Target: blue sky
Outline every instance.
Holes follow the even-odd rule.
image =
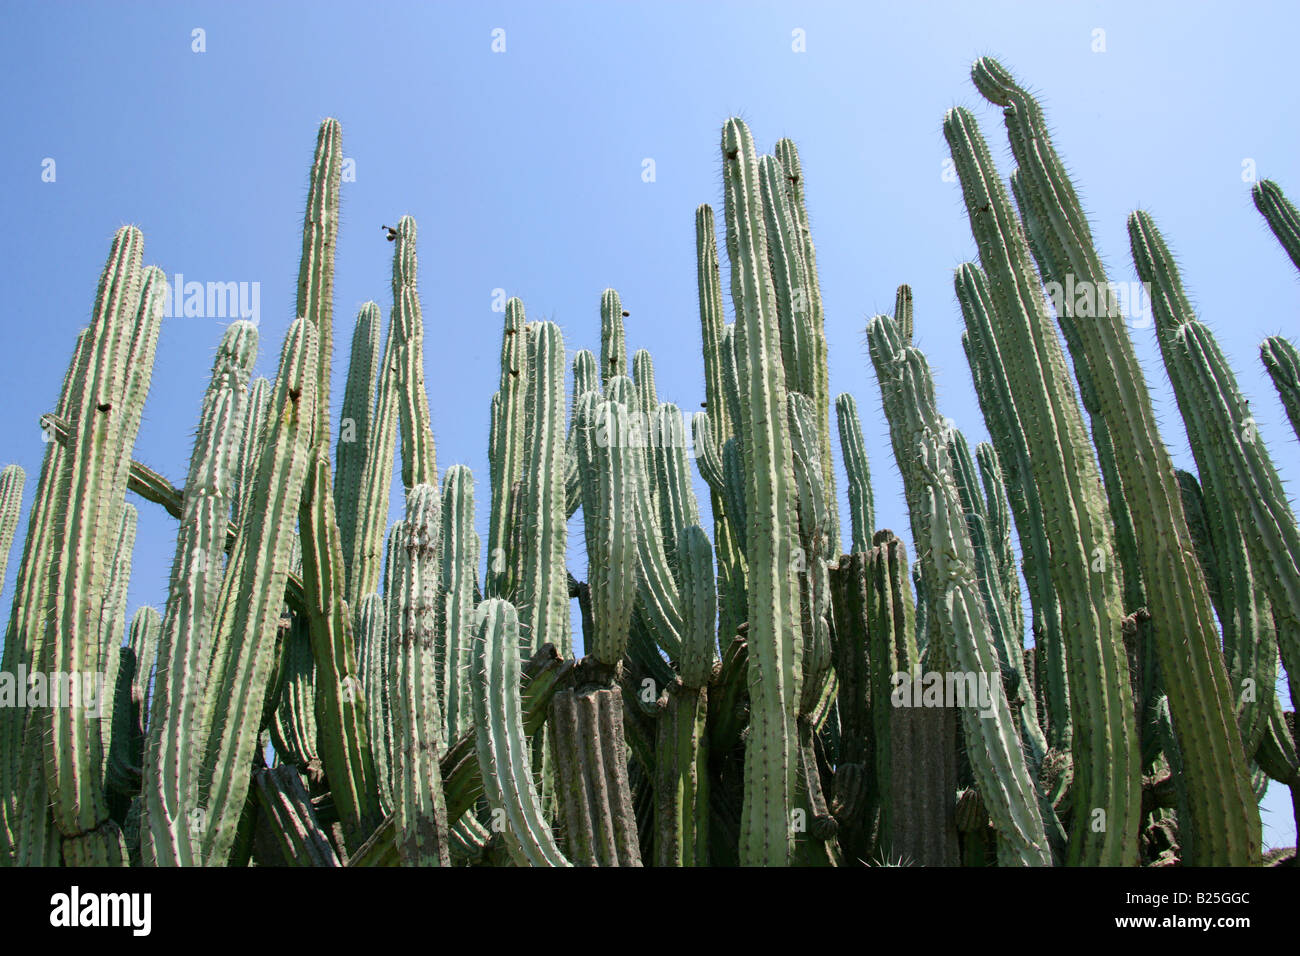
[[[833,393],[852,391],[862,413],[880,523],[907,537],[902,491],[865,346],[865,320],[892,307],[895,286],[908,281],[916,294],[916,338],[935,370],[942,408],[974,441],[986,438],[961,350],[951,271],[976,255],[956,183],[943,180],[943,113],[954,104],[972,107],[1005,173],[1011,167],[1000,115],[973,90],[967,71],[976,55],[994,54],[1040,95],[1114,281],[1135,281],[1124,223],[1133,208],[1150,210],[1179,259],[1188,291],[1227,353],[1284,479],[1300,473],[1300,451],[1257,356],[1266,335],[1292,333],[1300,307],[1299,277],[1252,206],[1244,173],[1252,167],[1300,197],[1300,143],[1293,72],[1294,6],[1184,3],[487,3],[241,3],[22,4],[5,0],[0,53],[9,81],[0,108],[4,230],[0,230],[0,346],[7,414],[0,416],[0,463],[18,462],[28,470],[28,507],[43,453],[37,417],[52,407],[77,331],[86,323],[113,231],[128,222],[143,228],[147,261],[192,280],[260,283],[261,374],[270,375],[292,314],[308,165],[319,120],[337,116],[357,178],[344,185],[335,292],[336,354],[345,354],[353,315],[368,298],[390,310],[391,249],[379,227],[408,212],[419,221],[426,374],[440,467],[463,462],[478,476],[479,530],[486,535],[488,405],[496,382],[501,315],[491,310],[496,289],[523,298],[530,317],[560,322],[570,351],[599,344],[598,296],[612,285],[629,311],[628,345],[654,353],[660,398],[694,411],[703,397],[692,227],[696,205],[721,202],[719,135],[726,117],[743,115],[762,150],[789,135],[800,148],[827,320]],[[180,482],[223,320],[177,317],[165,321],[136,457]],[[175,523],[143,503],[128,608],[164,603]],[[1193,467],[1150,327],[1133,332],[1175,462]],[[1276,785],[1265,800],[1265,843],[1294,844],[1289,801]],[[336,416],[346,370],[341,356],[333,368]],[[18,560],[16,547],[0,601],[8,608]],[[496,28],[505,31],[505,52],[492,51]],[[194,52],[194,29],[202,29],[205,52]]]

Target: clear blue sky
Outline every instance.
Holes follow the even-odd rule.
[[[1010,167],[1000,115],[973,90],[967,71],[975,56],[992,53],[1040,94],[1115,281],[1134,281],[1124,219],[1135,207],[1150,210],[1179,258],[1196,305],[1229,356],[1284,478],[1300,474],[1300,452],[1257,355],[1265,336],[1293,332],[1300,307],[1299,277],[1251,205],[1243,160],[1300,197],[1293,42],[1299,18],[1291,4],[1115,3],[424,3],[3,3],[0,55],[8,81],[0,109],[4,228],[0,233],[0,346],[7,414],[0,416],[0,460],[27,468],[29,507],[43,451],[37,417],[52,407],[78,330],[86,323],[113,231],[128,222],[143,228],[147,261],[188,279],[261,283],[261,374],[271,375],[293,308],[308,164],[320,119],[338,117],[357,180],[344,185],[335,295],[338,353],[345,353],[353,315],[368,298],[390,310],[390,246],[379,229],[407,212],[418,220],[428,388],[440,467],[464,462],[479,476],[479,529],[486,534],[488,411],[497,373],[501,315],[491,309],[495,289],[523,298],[530,317],[559,321],[570,350],[598,345],[600,290],[618,288],[629,311],[628,346],[654,352],[660,398],[694,411],[704,396],[692,237],[695,206],[721,200],[719,133],[727,116],[743,115],[763,150],[788,135],[800,146],[827,319],[833,392],[852,391],[862,411],[881,525],[907,535],[901,488],[865,347],[865,320],[892,307],[895,286],[908,281],[915,291],[917,340],[936,371],[942,408],[974,441],[986,438],[961,350],[951,270],[976,255],[956,183],[943,181],[942,115],[953,104],[972,107],[1006,172]],[[166,320],[136,457],[180,482],[222,320],[178,317]],[[175,522],[143,502],[128,610],[165,601]],[[1150,327],[1133,333],[1176,462],[1193,467]],[[1265,801],[1265,843],[1295,843],[1288,799],[1275,785]],[[333,370],[336,417],[346,368],[340,357]],[[8,609],[18,557],[16,546],[1,600]],[[505,29],[506,52],[492,52],[493,29]],[[194,28],[205,30],[206,52],[192,52]],[[642,181],[643,159],[654,159],[655,182]],[[42,181],[44,159],[55,160],[55,182]],[[805,52],[793,51],[795,29],[804,30]]]

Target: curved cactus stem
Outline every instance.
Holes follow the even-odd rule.
[[[520,693],[520,639],[517,614],[512,604],[499,599],[488,599],[477,607],[475,652],[473,661],[474,709],[477,762],[484,792],[492,809],[493,832],[504,832],[511,857],[521,866],[568,866],[546,822],[534,782]]]
[[[1265,179],[1257,182],[1252,188],[1252,198],[1256,206],[1296,267],[1300,270],[1300,213],[1273,181]]]
[[[201,738],[203,747],[198,790],[181,790],[174,826],[188,826],[198,831],[204,864],[224,865],[234,844],[249,785],[249,767],[258,744],[259,718],[268,682],[300,504],[310,462],[310,444],[318,355],[315,326],[306,319],[297,319],[286,334],[259,462],[251,487],[249,513],[236,540],[220,590],[212,632],[215,651],[204,694],[214,704],[205,711]]]
[[[25,484],[26,476],[25,471],[18,464],[10,464],[0,471],[0,587],[3,586],[9,558],[21,511],[23,489]]]

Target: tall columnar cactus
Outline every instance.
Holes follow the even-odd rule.
[[[71,441],[57,477],[50,602],[42,615],[47,634],[34,657],[35,669],[73,674],[99,674],[102,649],[97,610],[107,598],[108,576],[122,520],[130,459],[152,372],[154,351],[161,324],[166,278],[160,269],[141,267],[143,237],[133,227],[124,227],[117,235],[103,276],[85,346],[84,361],[76,376],[67,410]],[[62,836],[62,854],[65,865],[125,864],[126,850],[119,827],[109,817],[99,770],[103,759],[101,729],[96,715],[83,704],[34,709],[28,719],[44,728],[46,778],[53,821]]]
[[[517,615],[512,604],[499,599],[487,599],[476,609],[476,637],[473,663],[474,717],[478,759],[486,797],[492,810],[493,830],[505,833],[510,856],[520,865],[568,866],[547,823],[534,782],[519,692],[521,641]]]
[[[1052,858],[1038,801],[999,675],[1000,667],[978,578],[975,549],[967,525],[944,436],[945,426],[934,402],[934,385],[926,361],[917,349],[904,345],[898,324],[887,316],[876,316],[868,326],[868,339],[895,447],[907,453],[916,464],[904,471],[909,508],[927,583],[926,598],[932,640],[939,641],[941,670],[972,676],[982,684],[978,706],[968,701],[960,708],[967,741],[967,751],[986,807],[999,833],[999,859],[1009,865],[1051,865]]]
[[[472,472],[462,464],[447,468],[443,485],[440,572],[437,600],[436,634],[438,639],[441,698],[446,739],[453,740],[469,727],[472,717],[472,687],[470,671],[474,630],[474,604],[479,562],[480,539],[474,529],[474,482]]]
[[[1296,267],[1300,270],[1300,212],[1285,196],[1278,185],[1269,179],[1258,181],[1252,188],[1252,197],[1256,206]]]
[[[437,666],[435,648],[435,605],[439,566],[440,499],[436,487],[422,484],[414,486],[408,496],[403,540],[394,555],[398,562],[391,579],[393,591],[389,635],[396,647],[390,676],[397,762],[393,794],[399,853],[405,865],[449,866],[448,824],[438,756],[445,746],[437,688]]]
[[[437,483],[436,453],[431,428],[428,397],[425,389],[423,352],[424,330],[422,311],[417,287],[416,222],[411,216],[402,216],[397,225],[393,264],[393,323],[399,346],[395,351],[400,389],[399,411],[403,483],[408,492],[417,484]]]
[[[749,583],[749,688],[752,706],[745,765],[745,796],[740,847],[743,865],[785,865],[791,851],[790,817],[797,770],[793,749],[798,745],[794,723],[802,682],[798,583],[793,572],[798,535],[787,403],[775,298],[768,268],[768,249],[762,214],[757,155],[750,132],[742,120],[728,119],[722,137],[732,295],[737,310],[737,360],[744,397],[739,423],[744,445]]]
[[[486,593],[490,596],[503,596],[508,590],[506,575],[512,530],[508,522],[508,504],[512,489],[523,473],[527,386],[530,373],[527,358],[525,311],[522,301],[512,297],[506,304],[501,356],[500,384],[492,406],[491,432],[489,453],[492,491]]]
[[[1053,529],[1051,569],[1060,606],[1067,652],[1073,732],[1075,816],[1070,839],[1070,861],[1081,864],[1122,865],[1133,863],[1140,805],[1138,745],[1126,655],[1121,633],[1123,614],[1111,525],[1095,459],[1087,442],[1076,393],[1066,374],[1063,354],[1043,302],[1026,243],[973,117],[964,109],[949,110],[944,126],[992,294],[994,336],[1014,387],[1015,402],[1030,441],[1031,463],[1047,526]]]
[[[290,325],[281,354],[275,389],[270,401],[265,440],[250,491],[250,509],[231,552],[219,594],[211,633],[215,649],[204,693],[209,703],[201,717],[201,764],[198,770],[198,788],[181,790],[177,817],[165,817],[194,832],[204,864],[222,865],[231,853],[249,785],[248,767],[257,748],[261,711],[269,678],[301,498],[310,462],[310,439],[315,403],[318,351],[315,325],[301,318]],[[161,706],[183,713],[188,701],[178,688]]]
[[[1074,190],[1050,140],[1041,109],[998,62],[983,57],[972,68],[974,82],[988,99],[1003,106],[1013,151],[1019,163],[1024,191],[1048,215],[1047,244],[1056,260],[1105,303],[1084,321],[1073,322],[1114,451],[1114,461],[1130,508],[1144,591],[1155,626],[1153,637],[1180,742],[1189,785],[1198,791],[1191,795],[1192,827],[1197,832],[1195,862],[1248,864],[1257,859],[1258,811],[1248,786],[1241,750],[1231,744],[1232,697],[1218,648],[1218,634],[1208,594],[1196,564],[1172,463],[1160,437],[1143,375]],[[1073,314],[1077,311],[1071,303],[1063,311]]]
[[[851,394],[843,393],[837,397],[835,405],[841,449],[848,478],[848,493],[852,534],[851,553],[864,553],[870,550],[875,521],[874,506],[869,467],[856,402]]]
[[[382,314],[376,302],[366,302],[358,313],[353,334],[337,444],[334,483],[337,522],[344,561],[350,574],[354,562],[359,517],[363,508],[363,496],[369,493],[364,485],[367,453],[370,446],[375,412],[374,401],[379,373]]]
[[[204,676],[215,651],[213,632],[222,580],[228,516],[234,503],[234,474],[241,450],[239,439],[258,428],[246,428],[247,408],[246,387],[257,352],[258,338],[256,326],[243,321],[231,323],[219,347],[201,416],[185,485],[185,496],[157,656],[157,674],[145,756],[143,793],[148,824],[142,831],[143,856],[158,865],[191,865],[202,860],[190,811],[196,809],[203,742],[202,731],[208,709],[221,704],[207,696]],[[253,480],[249,479],[250,503]]]
[[[2,586],[21,510],[22,496],[26,478],[25,472],[19,465],[11,464],[0,471],[0,586]]]
[[[1261,358],[1275,386],[1294,432],[1300,437],[1300,351],[1288,340],[1280,336],[1274,336],[1265,340],[1260,349]]]
[[[1248,548],[1251,575],[1257,575],[1278,620],[1277,636],[1282,659],[1291,674],[1300,663],[1300,534],[1278,475],[1233,374],[1212,334],[1197,318],[1184,291],[1171,255],[1148,213],[1136,212],[1129,217],[1129,231],[1134,261],[1140,278],[1151,285],[1153,310],[1162,349],[1207,494],[1214,492],[1213,512],[1219,521],[1236,521]],[[1246,641],[1258,638],[1261,628],[1241,634]],[[1271,648],[1251,652],[1271,660]],[[1171,709],[1175,705],[1171,688]]]

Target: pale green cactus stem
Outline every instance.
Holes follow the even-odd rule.
[[[320,764],[317,749],[316,694],[316,673],[309,630],[305,618],[293,614],[287,629],[282,628],[284,642],[283,683],[278,704],[268,723],[271,740],[278,758],[294,766],[302,773],[320,772]]]
[[[1052,575],[1060,605],[1067,652],[1073,737],[1075,811],[1069,861],[1087,865],[1131,865],[1140,812],[1139,744],[1121,626],[1124,617],[1111,523],[1096,463],[1086,437],[1081,413],[1056,332],[1047,313],[1026,243],[973,117],[960,107],[948,112],[944,125],[973,229],[993,295],[994,336],[1014,387],[1016,406],[1029,437],[1033,475],[1052,536]],[[1124,416],[1118,412],[1112,424],[1119,433]],[[1150,493],[1158,495],[1163,486],[1158,477]],[[1131,489],[1147,487],[1135,474]],[[1150,593],[1163,593],[1152,580]],[[1104,817],[1105,829],[1092,825]]]
[[[660,406],[655,381],[653,359],[651,353],[645,349],[638,349],[632,356],[632,377],[638,393],[638,405],[647,415]]]
[[[570,407],[570,418],[566,441],[566,517],[571,518],[581,503],[582,487],[578,464],[577,437],[576,428],[577,416],[576,411],[582,397],[589,391],[600,391],[599,378],[595,356],[589,350],[580,350],[575,355],[572,365],[572,387]]]
[[[167,602],[162,621],[157,654],[157,668],[143,773],[144,821],[141,837],[143,859],[155,865],[194,865],[202,861],[200,850],[186,813],[196,807],[204,742],[202,735],[208,709],[216,703],[205,695],[206,673],[216,649],[212,634],[223,577],[222,569],[227,539],[227,517],[242,493],[234,478],[246,454],[250,465],[243,486],[245,512],[249,509],[260,450],[256,436],[264,424],[250,420],[257,410],[246,388],[258,348],[257,327],[241,320],[230,324],[218,349],[187,474]]]
[[[686,457],[686,440],[684,420],[680,409],[673,403],[663,403],[651,414],[651,429],[654,440],[652,447],[652,467],[664,547],[680,585],[680,570],[676,561],[678,549],[677,536],[683,527],[699,524],[700,518],[689,466]]]
[[[334,257],[337,243],[342,162],[341,126],[336,119],[328,118],[320,125],[310,174],[307,207],[304,218],[302,248],[297,289],[296,316],[308,318],[317,328],[319,353],[317,367],[320,378],[317,387],[318,404],[313,427],[313,441],[328,447],[330,427],[330,370],[332,366]]]
[[[722,140],[732,294],[738,316],[736,354],[744,396],[744,417],[737,418],[744,441],[749,583],[749,623],[751,720],[746,745],[740,855],[742,865],[786,865],[792,852],[791,817],[797,776],[795,720],[802,682],[799,585],[792,571],[798,540],[793,469],[776,303],[768,266],[768,245],[763,223],[757,156],[749,129],[735,117],[725,123]]]
[[[260,454],[261,433],[265,425],[272,384],[266,377],[258,377],[249,383],[242,422],[235,439],[236,444],[235,459],[230,476],[231,491],[230,495],[231,522],[236,533],[245,513],[249,490]]]
[[[364,596],[379,589],[387,529],[402,388],[402,368],[407,347],[402,338],[404,333],[395,310],[391,318],[378,376],[378,391],[368,431],[362,477],[359,483],[353,545],[347,561],[347,593],[349,606],[355,608]]]
[[[509,501],[514,484],[523,476],[527,386],[530,373],[526,340],[525,307],[519,298],[507,300],[501,352],[500,386],[493,403],[489,459],[492,496],[488,545],[488,565],[486,592],[489,596],[502,596],[508,591],[507,574],[512,530],[509,525]]]
[[[893,805],[893,768],[896,756],[888,744],[893,738],[892,725],[900,710],[891,706],[891,696],[897,685],[895,674],[912,681],[921,676],[920,656],[916,641],[915,609],[908,577],[908,560],[903,542],[886,529],[873,536],[872,546],[868,551],[865,611],[865,633],[870,645],[863,657],[869,664],[869,673],[860,678],[866,688],[862,703],[869,706],[871,725],[875,735],[875,771],[881,809],[880,832],[891,842],[895,831],[904,829],[901,818],[906,818],[911,808]]]
[[[896,323],[905,343],[909,345],[913,344],[914,323],[913,294],[909,284],[900,284],[896,291],[894,317]]]
[[[1016,564],[1011,537],[1012,522],[1008,494],[997,454],[992,444],[982,441],[976,446],[975,455],[984,495],[984,509],[996,566],[1008,612],[1011,616],[1011,631],[1021,641],[1025,631],[1019,573]]]
[[[22,496],[26,478],[25,472],[18,464],[10,464],[0,471],[0,587],[3,586],[9,558],[21,511]]]
[[[523,480],[524,549],[523,575],[518,588],[524,612],[520,619],[533,651],[548,643],[553,644],[565,658],[572,655],[572,642],[566,563],[567,523],[565,477],[566,467],[565,430],[565,358],[562,334],[554,322],[531,323],[529,339],[536,349],[528,381]]]
[[[398,850],[403,866],[450,866],[447,813],[439,760],[443,748],[441,711],[437,694],[435,639],[435,602],[439,568],[440,498],[436,486],[418,484],[408,493],[404,535],[393,574],[389,631],[396,648],[391,676],[397,764],[392,779]]]
[[[601,319],[601,351],[599,362],[602,387],[606,387],[613,376],[626,376],[628,372],[628,360],[623,319],[624,311],[618,293],[612,289],[607,289],[602,292],[600,311]]]
[[[520,693],[520,638],[517,614],[512,604],[499,599],[488,599],[477,607],[472,679],[477,752],[484,793],[492,810],[493,820],[503,823],[510,856],[521,866],[568,866],[547,823],[534,782]]]
[[[360,308],[353,333],[336,450],[336,467],[334,478],[336,513],[343,556],[347,566],[354,562],[358,521],[366,491],[363,486],[367,456],[374,424],[374,403],[379,371],[382,315],[376,302],[367,302]]]
[[[423,353],[424,327],[417,284],[416,223],[411,216],[403,216],[397,224],[393,266],[393,320],[399,343],[397,351],[400,388],[400,423],[403,483],[408,492],[417,484],[437,484],[436,455],[429,414],[429,403],[425,386]]]
[[[315,402],[318,350],[315,325],[301,318],[291,325],[285,340],[267,421],[266,436],[251,490],[249,514],[235,542],[221,587],[212,634],[216,650],[204,693],[211,706],[205,711],[202,758],[198,791],[182,791],[178,825],[198,829],[205,865],[223,865],[231,853],[249,785],[248,767],[258,746],[258,725],[270,673],[300,503],[310,463],[310,439]],[[183,706],[184,700],[175,700],[171,706]]]
[[[318,444],[305,486],[299,522],[302,545],[302,579],[316,669],[315,681],[318,749],[349,850],[357,849],[381,819],[375,769],[365,721],[365,707],[352,631],[352,618],[346,598],[343,555],[330,485],[330,470],[324,447]]]
[[[1300,213],[1273,181],[1265,179],[1257,182],[1252,188],[1252,198],[1256,206],[1296,267],[1300,270]]]
[[[45,643],[35,661],[38,669],[81,675],[100,673],[103,648],[98,610],[108,598],[108,575],[120,532],[131,454],[151,377],[154,352],[161,324],[166,277],[157,267],[141,268],[143,239],[138,230],[126,226],[117,234],[100,287],[90,328],[83,376],[79,374],[67,415],[72,439],[58,482],[59,512]],[[127,855],[122,833],[110,818],[101,784],[102,740],[98,714],[83,706],[36,708],[33,717],[45,727],[45,770],[53,820],[61,836],[64,865],[125,865]]]
[[[107,569],[108,583],[99,619],[99,638],[101,655],[107,655],[111,648],[122,644],[126,626],[126,607],[138,521],[138,510],[128,502],[123,506],[117,537],[112,550],[112,561]]]
[[[1153,621],[1152,638],[1177,731],[1189,784],[1197,791],[1189,796],[1193,819],[1187,822],[1197,835],[1189,861],[1245,865],[1258,860],[1258,809],[1251,795],[1240,748],[1232,746],[1233,696],[1220,653],[1216,624],[1204,580],[1197,567],[1171,459],[1160,436],[1142,372],[1073,186],[1053,147],[1040,107],[995,60],[980,58],[971,70],[974,81],[986,98],[1003,106],[1012,147],[1020,164],[1024,189],[1047,214],[1049,244],[1078,282],[1087,282],[1106,305],[1099,315],[1074,323],[1109,437],[1114,446],[1113,457],[1129,508],[1146,601]]]
[[[348,847],[356,850],[381,819],[378,794],[364,717],[364,710],[352,634],[342,536],[337,517],[329,458],[329,395],[332,351],[333,269],[337,235],[342,156],[341,135],[338,122],[329,119],[321,126],[310,182],[299,278],[298,314],[314,324],[318,339],[316,406],[311,455],[299,515],[303,592],[316,667],[315,685],[319,751]],[[404,431],[404,463],[413,481],[437,480],[423,384],[422,323],[416,288],[415,222],[407,216],[399,222],[393,277],[394,311],[412,349],[406,382],[410,427]],[[361,380],[349,399],[353,412],[368,405],[365,371],[358,367],[356,377]],[[349,487],[346,509],[357,514],[355,490]],[[377,328],[369,337],[377,345]],[[361,355],[358,364],[373,364]]]
[[[812,398],[814,387],[814,364],[817,357],[810,313],[811,304],[797,227],[787,201],[785,173],[776,157],[768,155],[759,158],[759,176],[772,285],[775,296],[780,332],[783,365],[787,392],[798,392]]]
[[[725,442],[734,435],[734,423],[729,411],[724,374],[724,349],[733,356],[726,326],[713,209],[705,203],[697,208],[695,218],[697,265],[696,273],[702,336],[705,379],[705,401],[710,431],[708,438],[718,457],[717,476],[721,474],[720,450]],[[746,617],[747,603],[744,585],[743,547],[738,544],[719,484],[710,481],[712,514],[714,519],[713,533],[721,607],[719,624],[721,632],[731,634]],[[696,455],[700,456],[701,438],[695,433]]]
[[[836,398],[835,405],[841,450],[848,479],[848,495],[852,532],[851,553],[862,553],[870,551],[875,519],[869,466],[856,404],[852,395],[844,393]]]
[[[474,627],[474,602],[479,562],[479,538],[474,528],[474,480],[471,471],[464,465],[454,465],[447,469],[443,485],[440,578],[437,600],[437,636],[439,643],[443,711],[446,740],[453,740],[469,728],[472,712],[472,689],[470,673]]]
[[[1292,427],[1300,439],[1300,351],[1288,340],[1280,336],[1274,336],[1265,340],[1260,349],[1261,359],[1277,391]]]
[[[945,440],[947,425],[935,405],[933,379],[922,353],[905,345],[897,322],[885,316],[877,316],[867,325],[871,357],[876,370],[895,447],[906,452],[913,464],[903,471],[915,539],[924,566],[930,633],[942,651],[937,669],[972,675],[987,686],[987,698],[960,707],[971,765],[991,820],[999,833],[999,860],[1007,865],[1051,865],[1052,857],[1036,794],[999,675],[1000,667],[977,571],[977,560]]]
[[[639,493],[638,476],[644,472],[640,449],[631,446],[627,409],[622,404],[602,401],[591,391],[581,400],[574,426],[579,429],[579,457],[583,486],[583,508],[588,554],[588,585],[590,589],[594,634],[587,636],[586,653],[611,667],[619,664],[624,654],[637,593],[637,532],[634,497]]]
[[[962,337],[981,409],[1005,474],[1008,500],[1015,520],[1032,611],[1032,631],[1044,677],[1039,689],[1046,703],[1048,741],[1059,752],[1068,752],[1072,738],[1066,658],[1059,606],[1051,574],[1050,549],[1040,496],[1034,482],[1028,441],[1015,404],[1014,390],[993,334],[993,304],[986,277],[980,268],[968,263],[958,269],[953,280],[967,329]]]
[[[775,153],[785,173],[787,198],[796,224],[809,304],[814,358],[811,396],[816,403],[821,453],[821,467],[824,480],[827,506],[831,521],[830,541],[836,542],[834,550],[838,550],[839,535],[838,496],[832,458],[830,426],[830,404],[828,346],[825,331],[825,318],[806,202],[804,180],[799,154],[793,141],[781,138],[775,146]]]
[[[1247,544],[1250,576],[1263,590],[1277,619],[1278,648],[1289,673],[1295,673],[1300,659],[1300,536],[1280,479],[1236,380],[1212,334],[1197,318],[1184,291],[1172,257],[1149,214],[1137,211],[1128,218],[1133,257],[1139,277],[1152,288],[1152,306],[1161,346],[1201,475],[1212,538],[1229,532],[1231,521],[1250,532],[1237,534]],[[1220,568],[1225,604],[1250,597],[1239,567]],[[1272,650],[1256,646],[1241,650],[1271,664]],[[1246,642],[1263,637],[1266,641],[1271,629],[1258,627],[1241,633]],[[1170,687],[1171,709],[1179,706]]]
[[[360,673],[367,706],[367,729],[376,771],[376,780],[381,807],[386,814],[392,813],[393,719],[387,676],[391,668],[391,647],[387,630],[388,612],[382,597],[373,592],[363,598],[355,610],[354,632],[358,637]],[[392,541],[395,548],[404,533],[401,522],[395,522]]]

